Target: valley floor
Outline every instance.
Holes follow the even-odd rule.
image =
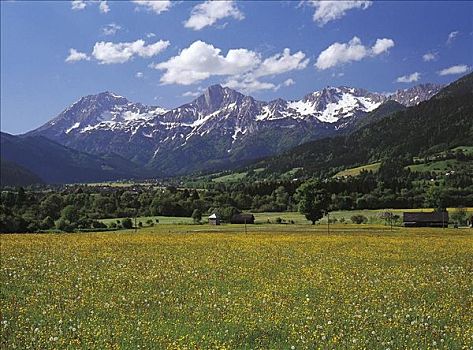
[[[473,231],[469,229],[415,229],[395,228],[392,232],[383,226],[357,225],[333,225],[330,236],[323,225],[256,225],[248,227],[248,234],[243,234],[243,225],[208,226],[160,224],[137,232],[127,231],[103,233],[1,235],[0,293],[1,297],[0,349],[58,349],[71,348],[94,349],[210,349],[314,349],[318,348],[417,349],[469,349],[473,343],[473,316],[471,312],[473,291]]]

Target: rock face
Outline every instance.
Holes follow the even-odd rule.
[[[139,165],[163,174],[172,175],[194,171],[215,169],[278,153],[310,140],[335,134],[349,129],[353,123],[376,109],[385,101],[394,100],[406,106],[411,106],[430,98],[440,90],[441,86],[426,84],[387,95],[349,87],[329,87],[306,95],[303,99],[295,101],[276,100],[268,102],[258,101],[229,88],[218,85],[209,86],[201,96],[189,103],[168,111],[156,106],[147,106],[129,101],[124,97],[108,92],[83,97],[49,122],[28,134],[44,136],[71,148],[97,155],[117,154]]]

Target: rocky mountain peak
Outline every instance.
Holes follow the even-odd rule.
[[[227,87],[223,87],[219,84],[215,84],[208,87],[201,96],[194,100],[192,104],[196,106],[198,110],[204,113],[212,113],[232,103],[239,103],[246,96],[234,90]]]

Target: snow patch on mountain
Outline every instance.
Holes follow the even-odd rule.
[[[76,122],[76,123],[66,130],[65,133],[67,134],[73,130],[78,128],[80,127],[80,123],[78,122]]]

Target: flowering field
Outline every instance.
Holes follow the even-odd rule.
[[[193,226],[156,226],[136,233],[128,232],[97,234],[1,235],[0,306],[0,349],[210,349],[314,349],[318,348],[413,349],[472,349],[473,342],[473,235],[471,230],[437,229],[400,229],[390,232],[381,228],[340,230],[334,227],[330,236],[320,229],[296,225],[270,228],[247,234],[232,232],[234,226],[221,227],[222,232],[205,232],[205,225],[196,233]]]

